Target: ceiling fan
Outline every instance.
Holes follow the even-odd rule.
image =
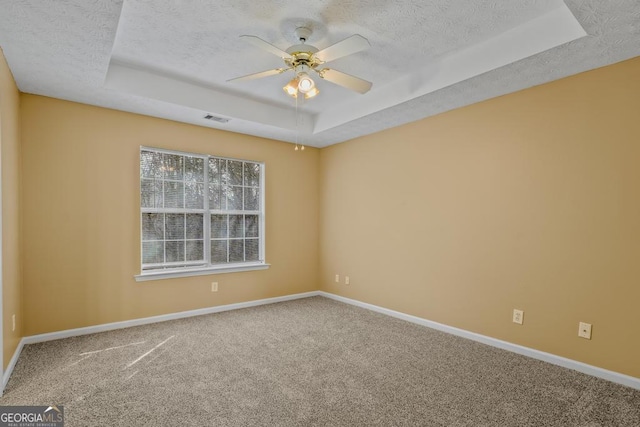
[[[320,50],[311,45],[305,44],[311,35],[313,30],[306,27],[299,27],[295,29],[295,34],[300,43],[292,46],[284,51],[256,36],[248,35],[239,36],[243,39],[281,58],[287,67],[273,69],[231,79],[226,81],[233,82],[251,80],[284,73],[291,70],[296,75],[283,89],[290,96],[297,98],[298,92],[302,93],[307,99],[317,95],[319,91],[308,72],[313,71],[317,73],[319,77],[338,85],[362,94],[368,92],[372,86],[371,82],[362,79],[330,68],[323,68],[323,64],[363,50],[370,47],[368,40],[361,35],[355,34],[324,49]]]

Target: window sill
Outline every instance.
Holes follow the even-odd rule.
[[[230,273],[268,269],[271,264],[263,263],[253,263],[249,264],[235,264],[222,267],[204,268],[176,271],[153,271],[147,272],[134,276],[136,282],[184,277]]]

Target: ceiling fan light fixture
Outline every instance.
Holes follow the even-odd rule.
[[[315,85],[315,83],[311,78],[306,72],[300,72],[297,77],[299,81],[298,84],[298,89],[301,93],[305,94],[314,89]]]
[[[320,92],[317,87],[316,88],[315,86],[306,93],[304,93],[304,95],[305,99],[309,99],[314,97],[320,93]]]
[[[299,81],[298,77],[295,77],[295,78],[288,82],[283,88],[283,89],[287,95],[292,96],[290,97],[296,98],[297,96]]]

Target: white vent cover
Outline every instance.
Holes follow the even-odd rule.
[[[216,116],[209,114],[208,114],[204,116],[205,119],[218,122],[221,123],[225,123],[229,122],[230,119]]]

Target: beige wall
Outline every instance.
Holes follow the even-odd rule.
[[[637,317],[640,293],[640,58],[522,91],[321,150],[321,289],[640,378],[640,322]],[[588,341],[577,337],[578,321],[593,323],[593,339]],[[513,307],[525,310],[523,327],[510,322]],[[350,275],[351,285],[333,283],[336,274]]]
[[[7,366],[17,347],[22,335],[21,265],[19,233],[20,229],[20,168],[19,103],[20,95],[11,73],[5,60],[4,55],[0,49],[0,147],[2,194],[2,300],[3,308],[3,357],[4,367]],[[12,331],[12,315],[16,315],[16,330]]]
[[[319,152],[315,148],[296,153],[291,144],[273,141],[37,96],[23,94],[21,99],[23,166],[25,335],[29,335],[251,300],[318,290],[318,181]],[[263,161],[266,165],[266,257],[271,266],[269,270],[141,282],[134,282],[134,275],[140,273],[139,176],[139,145]],[[219,293],[210,292],[212,281],[219,281]]]

